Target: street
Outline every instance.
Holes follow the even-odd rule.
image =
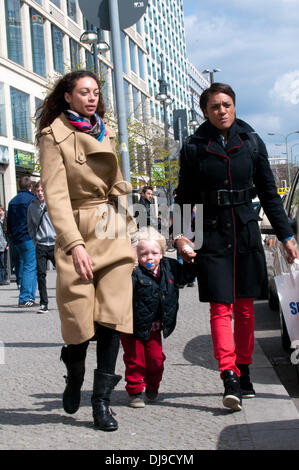
[[[208,304],[199,304],[197,288],[186,287],[180,291],[180,307],[177,327],[172,335],[163,342],[166,357],[164,377],[160,388],[159,401],[142,409],[128,408],[124,380],[120,381],[112,395],[111,405],[119,424],[119,430],[110,434],[93,429],[90,400],[96,349],[95,343],[91,342],[88,350],[86,378],[83,387],[81,407],[75,415],[67,415],[62,408],[61,398],[65,383],[63,377],[66,373],[63,363],[59,360],[61,346],[60,325],[55,298],[55,271],[48,271],[48,282],[50,301],[48,314],[36,314],[36,309],[21,309],[17,307],[18,291],[15,283],[1,287],[0,326],[1,340],[4,344],[3,362],[0,366],[1,405],[0,414],[0,449],[5,450],[63,450],[152,450],[220,450],[299,449],[299,414],[295,405],[273,369],[273,362],[282,356],[277,328],[277,320],[269,316],[266,303],[257,303],[256,342],[252,375],[257,397],[243,402],[242,412],[232,412],[222,406],[222,384],[214,357],[210,333]],[[122,353],[120,349],[116,372],[124,376]],[[275,365],[276,370],[281,369],[281,365]],[[269,363],[264,351],[271,358]],[[298,386],[295,380],[293,387]]]

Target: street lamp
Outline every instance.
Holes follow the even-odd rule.
[[[268,133],[269,136],[273,136],[278,135],[284,138],[286,150],[287,160],[288,178],[288,184],[289,188],[291,184],[290,167],[290,164],[288,152],[288,137],[294,134],[299,134],[299,130],[295,131],[294,131],[286,135],[281,134],[277,133]]]
[[[170,157],[168,149],[169,125],[167,118],[167,106],[173,103],[173,101],[168,94],[168,86],[164,78],[163,63],[163,56],[161,53],[160,57],[161,71],[161,78],[158,80],[159,84],[159,93],[154,97],[163,104],[164,131],[165,135],[165,149],[167,150],[167,154],[168,170],[167,169],[169,179],[168,184],[169,198],[170,206],[172,203],[172,187],[170,177]]]
[[[205,74],[209,74],[210,80],[210,84],[214,83],[214,73],[219,72],[222,70],[218,68],[214,68],[213,70],[207,69],[206,69],[201,73]]]
[[[107,42],[101,40],[100,36],[100,32],[98,28],[97,27],[95,31],[84,31],[81,35],[79,41],[84,44],[87,44],[92,46],[92,51],[94,62],[94,66],[95,74],[98,75],[99,73],[98,55],[99,51],[101,53],[106,52],[111,49]]]
[[[193,132],[195,129],[195,127],[197,127],[199,123],[198,123],[197,119],[197,115],[194,106],[194,96],[192,92],[191,99],[191,120],[189,122],[189,126],[193,128]]]

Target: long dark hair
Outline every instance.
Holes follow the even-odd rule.
[[[68,104],[65,100],[64,95],[66,92],[71,94],[76,85],[77,82],[80,78],[89,77],[93,78],[96,82],[100,91],[101,87],[100,82],[95,74],[86,70],[78,70],[66,74],[55,83],[53,88],[46,97],[41,105],[37,108],[35,116],[37,124],[36,142],[37,140],[37,144],[41,136],[41,131],[52,123],[64,110],[68,109]],[[104,117],[105,111],[105,106],[101,92],[99,95],[99,100],[96,111],[99,116]]]

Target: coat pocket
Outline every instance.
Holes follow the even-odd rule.
[[[237,250],[241,253],[248,253],[262,249],[261,235],[258,223],[259,218],[257,213],[249,211],[251,212],[244,213],[240,212],[236,214],[237,226]]]

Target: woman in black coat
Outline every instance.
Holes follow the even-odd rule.
[[[175,237],[178,250],[185,261],[196,261],[198,277],[200,301],[210,302],[211,328],[215,356],[219,363],[219,367],[225,388],[223,400],[223,405],[236,411],[241,409],[242,398],[255,396],[249,375],[249,364],[251,364],[254,342],[254,315],[253,300],[267,297],[267,273],[264,253],[258,223],[258,216],[254,210],[251,201],[257,194],[268,218],[277,236],[283,243],[290,264],[298,257],[298,253],[291,239],[293,235],[277,191],[264,143],[248,124],[235,117],[235,94],[229,85],[215,83],[201,94],[200,105],[206,120],[193,135],[186,139],[181,152],[180,173],[176,201],[181,207],[185,204],[202,204],[203,212],[203,243],[200,249],[192,252],[183,250],[187,240],[181,233]],[[234,334],[230,324],[234,312]]]

